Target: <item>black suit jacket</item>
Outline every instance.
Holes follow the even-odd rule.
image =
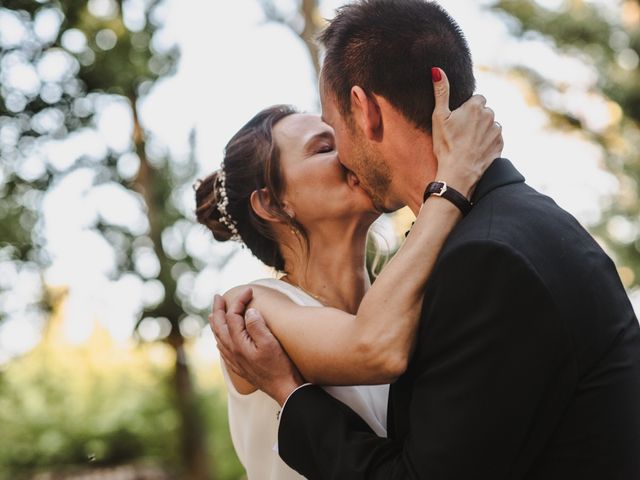
[[[426,290],[416,350],[405,373],[391,386],[389,405],[389,439],[379,438],[353,411],[315,386],[304,387],[292,395],[283,410],[279,431],[279,453],[286,463],[309,479],[421,479],[640,480],[640,327],[613,263],[577,221],[548,198],[530,188],[507,159],[497,159],[476,188],[474,210],[454,229],[441,253]]]

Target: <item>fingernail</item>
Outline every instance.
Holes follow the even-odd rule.
[[[253,318],[257,317],[257,310],[253,308],[251,308],[246,311],[245,316],[247,318]]]
[[[436,67],[433,67],[431,70],[432,74],[432,78],[434,82],[438,82],[442,80],[442,75],[440,69]]]

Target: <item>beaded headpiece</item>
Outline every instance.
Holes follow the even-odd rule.
[[[226,189],[226,174],[224,168],[224,161],[221,165],[217,178],[219,182],[220,195],[220,199],[216,206],[221,216],[219,221],[226,226],[232,234],[230,240],[242,242],[242,240],[237,228],[237,225],[235,221],[227,210],[227,207],[229,203],[228,195]]]

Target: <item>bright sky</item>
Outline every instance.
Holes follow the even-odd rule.
[[[165,16],[166,26],[159,41],[177,43],[182,53],[177,75],[160,82],[142,105],[142,120],[177,157],[185,157],[190,128],[197,131],[197,155],[203,175],[219,167],[225,142],[257,111],[275,103],[288,103],[311,112],[319,111],[315,75],[302,41],[284,27],[265,22],[258,1],[167,0]],[[593,128],[603,128],[618,120],[619,110],[587,92],[596,80],[596,72],[574,59],[557,56],[549,45],[539,39],[518,41],[510,37],[505,23],[493,13],[482,10],[483,1],[447,0],[441,1],[466,32],[476,64],[478,91],[486,96],[504,130],[506,156],[522,171],[532,186],[549,195],[586,225],[597,220],[602,204],[617,187],[617,181],[601,169],[602,153],[599,147],[576,136],[549,130],[545,114],[531,102],[527,85],[507,73],[508,66],[521,62],[555,81],[571,86],[565,100],[578,107]],[[94,175],[88,170],[81,170],[61,181],[45,200],[46,231],[53,263],[46,277],[50,283],[70,286],[67,328],[69,337],[81,342],[89,334],[94,318],[103,321],[115,337],[124,340],[130,335],[133,322],[145,299],[150,302],[163,292],[160,284],[128,275],[115,282],[106,277],[113,270],[114,248],[101,238],[85,229],[97,211],[107,218],[117,219],[134,231],[144,232],[146,220],[129,193],[110,187],[89,190]],[[107,144],[125,150],[130,141],[131,119],[125,104],[106,103],[98,120],[99,134],[76,135],[70,142],[49,146],[39,153],[62,167],[84,150],[98,158]],[[244,249],[231,260],[221,272],[209,267],[180,287],[190,291],[194,303],[206,306],[214,294],[271,273]],[[0,358],[29,349],[38,339],[38,322],[26,322],[15,319],[0,327]],[[237,247],[217,243],[202,229],[189,233],[187,249],[211,255],[212,261]],[[152,277],[157,265],[152,256],[141,255],[136,261]],[[342,1],[326,0],[322,3],[323,16],[330,18]],[[120,169],[135,172],[135,159],[123,158]],[[142,333],[151,338],[161,333],[151,325]],[[286,9],[298,3],[293,0],[275,2]],[[197,335],[192,318],[184,328]],[[545,6],[556,7],[560,0],[543,0]],[[192,192],[179,192],[193,206]],[[98,8],[112,0],[92,0]],[[640,293],[632,295],[640,312]],[[29,279],[24,279],[26,295]]]

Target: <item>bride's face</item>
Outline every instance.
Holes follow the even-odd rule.
[[[335,142],[334,133],[331,127],[321,121],[320,116],[308,114],[292,114],[279,121],[273,128],[274,139],[279,149],[280,159],[286,185],[283,200],[293,212],[295,219],[307,227],[315,222],[326,220],[353,219],[375,219],[377,214],[370,197],[361,187],[356,176],[341,164]]]

